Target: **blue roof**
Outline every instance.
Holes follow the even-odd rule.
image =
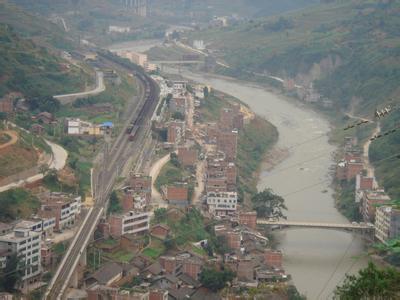
[[[101,125],[101,127],[113,127],[113,123],[109,121],[105,122],[104,121]]]

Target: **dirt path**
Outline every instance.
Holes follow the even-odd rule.
[[[372,177],[374,177],[375,173],[374,167],[372,165],[369,159],[369,149],[372,141],[369,139],[380,133],[381,130],[379,122],[378,122],[376,127],[372,133],[370,137],[365,144],[364,143],[363,150],[363,157],[364,167],[367,171],[367,176]]]
[[[170,159],[170,154],[167,154],[153,164],[151,167],[149,174],[152,178],[152,203],[154,207],[167,207],[167,203],[163,200],[161,195],[157,190],[155,186],[155,184],[156,180],[159,175],[160,172],[164,165],[168,163]]]
[[[11,137],[11,140],[5,143],[0,145],[0,149],[3,149],[8,147],[14,144],[18,141],[18,136],[17,132],[11,130],[8,130],[4,131],[0,131],[0,134],[5,134]]]
[[[196,177],[197,185],[194,190],[194,194],[193,196],[192,203],[195,205],[201,205],[201,197],[202,193],[204,190],[204,177],[206,166],[206,162],[204,159],[197,164],[196,173]]]

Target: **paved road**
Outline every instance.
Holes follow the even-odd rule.
[[[53,155],[51,160],[48,163],[48,167],[51,169],[56,169],[57,171],[63,169],[66,164],[67,159],[68,155],[67,151],[61,146],[46,140],[46,143],[51,147]],[[25,178],[20,179],[7,185],[0,187],[0,192],[3,192],[13,188],[19,187],[25,185],[26,183],[30,183],[35,182],[42,179],[45,175],[39,173],[32,176]]]
[[[67,159],[68,157],[68,153],[64,148],[59,145],[52,142],[46,140],[46,143],[51,147],[53,155],[53,158],[49,166],[50,169],[54,169],[59,170],[63,169],[66,164]]]
[[[81,92],[54,96],[54,98],[58,99],[62,104],[67,104],[72,102],[80,98],[85,98],[89,96],[94,96],[102,92],[106,89],[104,82],[104,76],[103,72],[97,71],[96,72],[96,86],[94,89],[87,91]]]

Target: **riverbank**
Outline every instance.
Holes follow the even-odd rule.
[[[271,152],[278,139],[279,135],[275,126],[264,118],[258,115],[253,111],[244,103],[238,99],[228,94],[219,91],[215,91],[204,100],[204,104],[200,110],[204,121],[211,122],[218,122],[219,118],[219,113],[222,108],[232,108],[234,104],[240,104],[242,113],[244,111],[244,124],[243,129],[239,130],[237,154],[238,181],[237,185],[239,201],[245,204],[247,204],[252,196],[257,193],[257,185],[261,171],[261,167],[263,163],[273,166],[277,161],[272,160],[278,157],[278,151]]]
[[[274,148],[287,152],[286,158],[273,169],[267,168],[262,164],[258,189],[271,188],[278,194],[284,196],[288,207],[287,215],[290,220],[297,221],[306,221],[344,223],[348,222],[334,207],[333,191],[330,185],[330,169],[333,163],[333,153],[336,149],[329,141],[328,135],[332,127],[324,117],[297,101],[291,100],[280,93],[276,95],[271,90],[253,83],[245,82],[231,78],[201,73],[195,73],[181,69],[180,74],[184,77],[194,81],[213,86],[217,90],[230,94],[246,104],[250,109],[271,122],[277,129],[279,133],[279,138]],[[285,253],[284,262],[284,267],[292,276],[295,284],[301,293],[312,299],[328,297],[344,277],[346,273],[352,274],[356,272],[367,264],[367,258],[363,257],[354,261],[353,257],[357,257],[364,252],[364,243],[359,237],[346,232],[318,229],[291,229],[275,233],[280,249]],[[168,72],[174,73],[174,69],[168,69]]]

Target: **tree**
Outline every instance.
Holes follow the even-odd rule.
[[[155,210],[154,211],[154,219],[156,223],[161,223],[166,221],[167,215],[167,209],[165,208],[160,208]]]
[[[110,202],[108,212],[109,214],[114,213],[118,213],[122,212],[122,208],[117,194],[116,191],[113,191],[110,196]]]
[[[236,274],[229,270],[217,271],[216,269],[206,268],[201,271],[199,278],[200,282],[207,288],[214,292],[216,292],[221,289],[225,287],[227,282],[231,281],[234,279],[235,275]]]
[[[209,95],[209,91],[208,87],[204,87],[203,92],[204,92],[204,96],[206,99]]]
[[[400,272],[392,268],[378,269],[371,261],[366,268],[359,271],[358,275],[346,275],[346,279],[342,285],[337,287],[335,291],[335,299],[389,299],[399,299],[400,295]]]
[[[7,113],[3,112],[0,112],[0,121],[3,121],[7,119]]]
[[[178,112],[175,112],[172,114],[172,118],[178,120],[183,120],[181,121],[185,120],[185,116],[180,112],[176,111]]]
[[[273,193],[272,189],[265,189],[265,190],[254,195],[251,200],[253,205],[253,209],[257,211],[257,217],[266,218],[286,218],[282,211],[287,209],[284,203],[284,199],[280,196]]]
[[[167,237],[163,242],[164,245],[167,251],[175,248],[176,245],[174,239],[173,239],[169,237]]]
[[[9,259],[7,259],[6,265],[3,271],[0,276],[0,282],[2,290],[4,290],[8,292],[13,292],[20,281],[21,281],[23,273],[22,272],[21,263],[20,259],[16,253],[11,255]]]
[[[181,165],[178,158],[177,154],[174,152],[173,152],[170,154],[170,158],[171,162],[175,167],[180,168],[181,166]]]
[[[58,111],[61,107],[61,104],[59,100],[51,96],[48,96],[44,97],[36,97],[30,98],[26,101],[31,111],[37,110],[42,112],[46,111],[47,112],[54,113]]]

